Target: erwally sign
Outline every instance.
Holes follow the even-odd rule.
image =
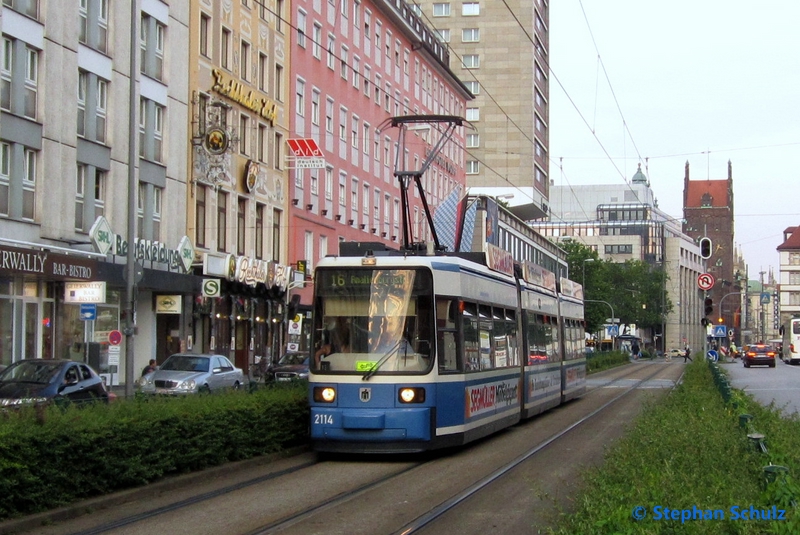
[[[62,255],[41,251],[4,246],[0,246],[0,273],[7,274],[31,274],[38,275],[47,280],[92,280],[97,272],[97,264],[94,260],[73,256]]]

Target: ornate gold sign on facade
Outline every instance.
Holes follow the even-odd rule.
[[[259,171],[259,167],[258,163],[252,160],[249,160],[246,166],[245,171],[245,184],[248,192],[252,192],[256,185],[258,177]]]
[[[217,69],[212,69],[212,75],[214,78],[214,84],[212,90],[247,108],[273,124],[277,116],[277,105],[273,102],[265,98],[260,98],[254,95],[252,90],[245,93],[246,89],[240,82],[226,75]]]
[[[223,154],[227,149],[230,142],[228,134],[223,129],[216,127],[208,131],[205,138],[205,146],[209,153],[216,155]]]

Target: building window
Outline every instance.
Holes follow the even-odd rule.
[[[633,250],[632,244],[615,244],[611,245],[606,245],[604,249],[605,249],[605,254],[632,254]]]
[[[315,22],[313,26],[312,45],[312,54],[314,58],[319,59],[321,58],[321,46],[322,32],[322,28],[319,24]]]
[[[162,163],[163,145],[164,119],[165,107],[145,98],[140,98],[139,145],[139,155],[144,159]]]
[[[466,139],[466,148],[476,148],[480,146],[480,134],[467,134]]]
[[[220,190],[217,194],[217,250],[220,252],[225,252],[227,246],[226,241],[227,219],[227,206],[228,194],[224,191]]]
[[[273,247],[272,252],[272,259],[279,262],[281,258],[280,254],[281,246],[281,226],[282,212],[279,210],[273,210],[273,222],[272,243]]]
[[[10,167],[11,151],[9,143],[0,143],[0,215],[5,216],[9,216],[9,201],[10,179]]]
[[[334,69],[334,56],[335,38],[332,34],[328,34],[327,45],[326,51],[327,53],[326,59],[327,67],[332,70]]]
[[[263,244],[264,222],[264,218],[266,206],[260,203],[256,203],[256,214],[254,234],[255,232],[254,241],[254,247],[255,245],[254,255],[256,259],[263,259],[263,254],[264,250]]]
[[[79,136],[103,143],[105,142],[108,89],[107,82],[93,73],[79,71],[77,98],[77,132]]]
[[[318,195],[318,169],[312,169],[310,179],[310,189],[312,195]]]
[[[342,46],[340,57],[340,74],[341,78],[347,80],[348,78],[348,57],[349,51],[346,46]]]
[[[246,227],[247,199],[240,197],[237,204],[237,255],[245,255],[246,233]]]
[[[268,76],[269,68],[268,56],[263,53],[259,53],[258,66],[259,64],[258,73],[258,86],[260,91],[264,92],[268,92],[268,84],[269,80]]]
[[[241,41],[240,46],[240,77],[245,81],[249,80],[250,76],[250,71],[249,67],[250,59],[250,44],[244,41]]]
[[[333,199],[333,183],[332,185],[333,177],[333,169],[328,166],[325,170],[325,198],[329,201]]]
[[[334,103],[332,99],[329,97],[326,101],[326,122],[325,129],[327,133],[332,134],[333,132],[333,111]]]
[[[466,163],[466,174],[470,175],[474,175],[479,173],[479,162],[475,160],[468,160]]]
[[[274,167],[277,171],[283,169],[283,159],[282,155],[283,145],[283,135],[277,132],[275,133],[274,150]]]
[[[338,188],[339,192],[339,205],[343,207],[346,206],[346,173],[340,173],[339,178],[339,184]]]
[[[480,67],[480,62],[479,55],[475,54],[467,54],[462,57],[462,65],[464,68],[473,69]]]
[[[163,189],[152,184],[148,183],[140,182],[138,187],[137,208],[137,236],[144,239],[160,240],[160,227],[162,212],[162,197]]]
[[[230,65],[231,43],[232,39],[231,30],[223,27],[222,29],[221,36],[220,59],[221,65],[225,70],[230,70]]]
[[[466,28],[462,30],[462,42],[479,42],[480,38],[480,28]]]
[[[465,81],[464,84],[470,92],[472,95],[476,95],[480,94],[480,86],[479,82],[475,81]]]
[[[370,189],[368,184],[363,184],[362,207],[362,211],[364,215],[369,215],[369,189]]]
[[[195,199],[195,242],[198,247],[205,247],[206,217],[206,199],[207,187],[200,185],[196,186]]]
[[[2,64],[0,70],[0,107],[13,113],[36,120],[37,111],[38,75],[38,66],[39,52],[21,41],[11,39],[3,36]],[[14,97],[14,91],[24,90],[23,100],[20,104]],[[24,66],[24,72],[18,70],[13,67],[21,62]]]
[[[87,232],[97,217],[104,216],[105,192],[105,172],[90,165],[80,163],[77,165],[76,182],[75,229],[80,232]]]
[[[320,93],[319,90],[315,89],[312,92],[311,115],[311,121],[313,125],[318,126],[319,124]]]
[[[480,15],[480,4],[477,2],[464,2],[462,5],[462,16],[475,16]]]
[[[211,18],[206,14],[201,12],[199,39],[199,51],[202,56],[209,58],[210,56],[210,49],[209,42],[210,38]]]
[[[37,151],[27,148],[23,148],[23,164],[22,169],[23,173],[22,180],[22,207],[20,215],[23,219],[34,220],[35,216],[35,192],[37,168]],[[9,201],[0,201],[0,205],[5,204],[7,205]]]
[[[304,117],[304,108],[305,104],[304,100],[305,86],[305,82],[301,80],[296,80],[296,114],[300,117]]]
[[[296,25],[297,33],[297,45],[305,49],[306,45],[306,21],[307,17],[305,12],[302,10],[298,10],[297,15],[297,21]]]
[[[281,102],[283,101],[283,89],[282,91],[283,83],[283,66],[275,64],[275,89],[274,93],[275,99]]]
[[[268,129],[267,125],[263,124],[258,124],[258,159],[260,162],[267,163],[268,145]]]
[[[79,31],[79,41],[89,47],[104,53],[107,52],[108,14],[108,0],[80,0],[79,9],[80,26]]]
[[[433,17],[442,17],[450,15],[450,3],[433,3]]]
[[[472,122],[476,122],[480,120],[480,109],[478,108],[467,108],[466,113],[466,120]]]
[[[165,26],[154,18],[148,15],[142,15],[141,19],[140,36],[140,72],[152,78],[159,80],[163,80],[164,37],[165,33]]]
[[[250,145],[249,140],[250,134],[249,121],[249,117],[245,115],[240,113],[239,136],[239,141],[240,153],[243,155],[250,155]]]

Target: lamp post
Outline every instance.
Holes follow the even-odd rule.
[[[589,262],[594,262],[595,260],[596,259],[589,257],[591,258],[586,258],[583,260],[582,273],[582,286],[584,290],[584,298],[585,296],[585,275],[586,263]],[[612,316],[613,318],[613,314],[612,312]]]

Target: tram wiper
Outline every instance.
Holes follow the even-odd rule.
[[[381,357],[377,363],[373,366],[363,375],[362,380],[366,381],[370,379],[378,370],[392,355],[396,353],[399,348],[401,341],[399,340],[393,344],[385,354]]]

